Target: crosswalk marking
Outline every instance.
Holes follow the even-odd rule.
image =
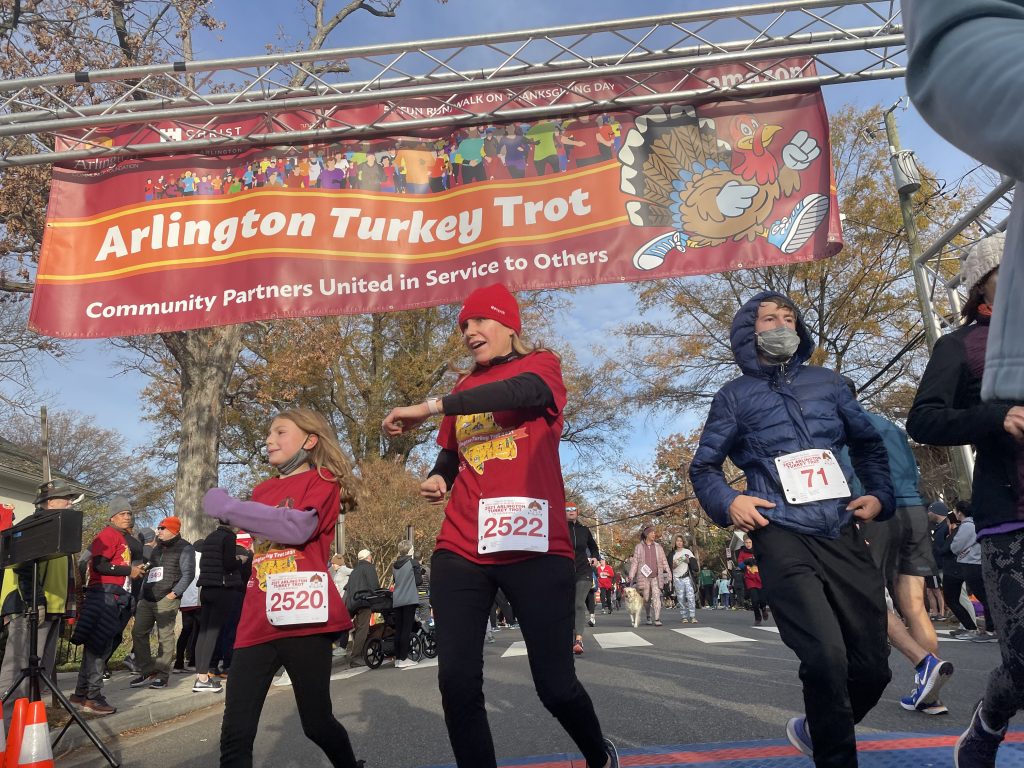
[[[744,637],[711,627],[695,627],[693,628],[685,628],[673,629],[672,631],[703,643],[708,644],[730,643],[741,642],[758,642],[753,638]]]
[[[528,655],[525,641],[514,641],[502,655],[502,658],[517,656],[523,656]]]
[[[777,626],[767,625],[761,625],[752,627],[753,629],[757,629],[763,631],[771,632],[779,635],[779,630]]]
[[[644,639],[635,633],[626,631],[627,632],[615,632],[595,633],[594,638],[603,649],[610,649],[651,646],[650,642]]]
[[[336,673],[331,676],[330,680],[337,680],[350,678],[363,673],[369,671],[366,666],[360,667],[350,668]],[[275,683],[276,686],[285,685],[285,683]],[[290,685],[290,679],[288,683]]]

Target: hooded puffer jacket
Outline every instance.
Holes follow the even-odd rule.
[[[894,510],[894,496],[884,442],[844,382],[834,371],[806,364],[815,346],[808,330],[798,313],[797,330],[801,340],[797,353],[784,365],[765,365],[758,359],[754,326],[760,304],[767,299],[787,297],[771,291],[760,293],[744,304],[734,318],[730,338],[734,358],[744,375],[727,383],[715,396],[689,474],[699,501],[712,519],[722,527],[730,526],[729,505],[741,493],[766,499],[777,506],[759,511],[773,523],[797,532],[835,539],[852,519],[852,512],[845,510],[850,498],[834,499],[795,505],[786,502],[774,458],[811,448],[830,449],[838,458],[842,447],[848,444],[853,466],[840,458],[848,483],[852,480],[854,466],[867,494],[878,498],[883,508],[878,520],[890,518]],[[739,491],[726,484],[721,466],[728,457],[746,474],[747,491]]]

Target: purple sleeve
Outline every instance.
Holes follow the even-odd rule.
[[[307,510],[268,506],[254,501],[241,501],[233,498],[222,488],[212,488],[205,494],[203,505],[205,514],[216,519],[223,520],[259,538],[268,539],[277,543],[296,546],[306,543],[317,529],[318,514],[316,509]]]

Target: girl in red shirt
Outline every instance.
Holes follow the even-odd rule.
[[[483,642],[490,608],[499,587],[511,602],[528,650],[534,683],[543,704],[561,723],[587,760],[589,768],[618,768],[619,762],[614,746],[604,738],[592,702],[575,675],[571,651],[575,571],[565,511],[565,497],[558,452],[566,395],[558,357],[548,350],[527,348],[520,339],[521,327],[518,304],[503,284],[476,289],[467,299],[458,318],[463,340],[474,360],[474,368],[459,380],[451,394],[416,405],[391,410],[382,426],[391,437],[416,428],[432,415],[443,416],[437,441],[442,450],[420,493],[436,504],[451,492],[432,562],[431,593],[438,642],[439,684],[447,728],[458,768],[496,768],[496,758],[482,692]]]
[[[254,536],[254,558],[238,627],[221,736],[221,768],[250,768],[260,714],[272,680],[282,665],[291,679],[304,733],[322,749],[335,767],[358,768],[346,729],[333,717],[330,690],[332,643],[339,633],[353,626],[346,609],[328,574],[328,563],[340,506],[341,487],[351,488],[351,471],[330,425],[322,415],[306,409],[293,409],[280,413],[271,423],[266,442],[269,462],[279,474],[253,488],[251,501],[237,501],[221,488],[210,489],[204,499],[205,514],[246,530]]]

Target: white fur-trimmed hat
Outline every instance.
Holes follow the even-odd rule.
[[[962,265],[960,276],[964,287],[969,292],[990,272],[999,266],[1003,255],[1005,240],[1005,233],[1000,232],[978,241],[970,250]]]

